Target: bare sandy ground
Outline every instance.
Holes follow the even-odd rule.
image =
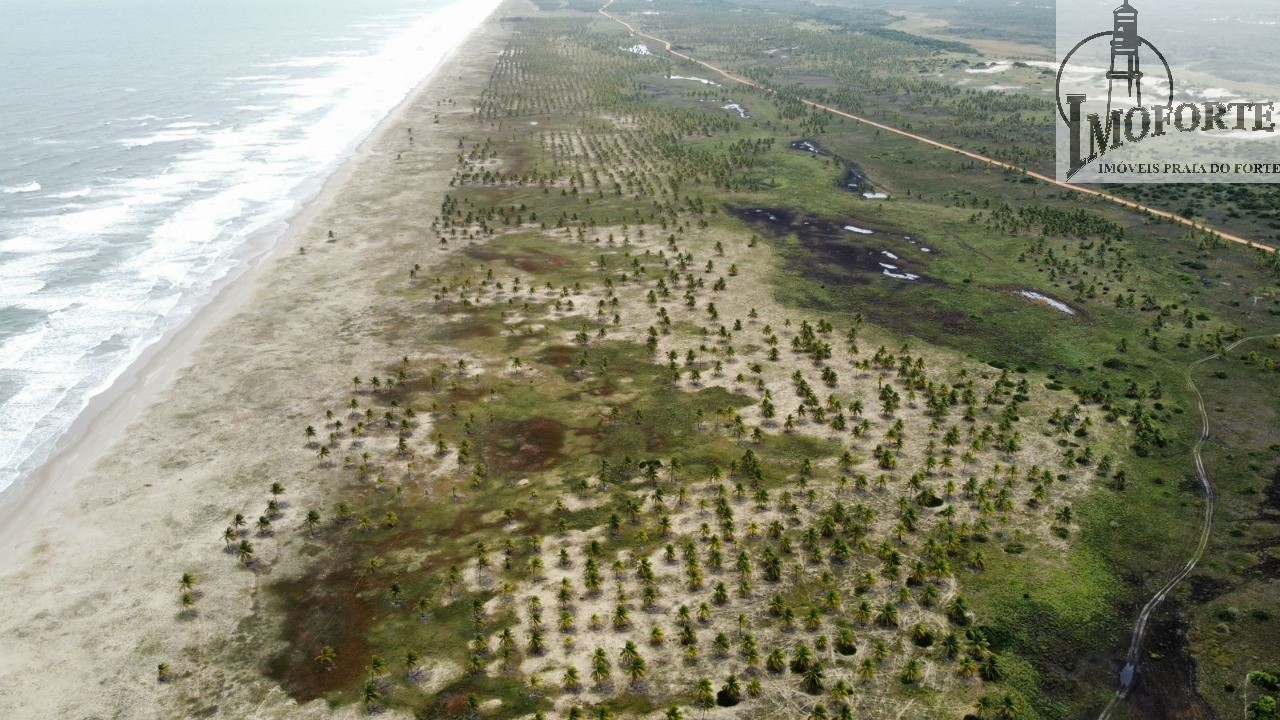
[[[76,439],[0,510],[0,718],[168,718],[189,716],[216,702],[220,718],[331,716],[321,703],[299,708],[251,669],[226,670],[222,660],[236,649],[278,640],[269,623],[248,620],[265,600],[254,586],[265,578],[237,567],[234,556],[224,553],[221,534],[235,512],[256,520],[269,498],[270,482],[283,482],[290,506],[272,539],[252,539],[276,579],[291,572],[291,551],[303,543],[302,509],[320,506],[314,457],[304,446],[303,428],[315,418],[317,399],[340,396],[354,374],[374,374],[412,348],[391,346],[376,324],[397,301],[391,290],[416,262],[428,265],[437,249],[427,230],[448,185],[459,137],[478,129],[470,100],[482,89],[507,32],[500,20],[508,4],[485,22],[361,148],[277,244],[174,337],[126,377],[91,420],[75,430]],[[178,578],[185,572],[196,573],[201,594],[194,619],[180,618]],[[178,677],[171,683],[157,683],[156,666],[167,662]]]

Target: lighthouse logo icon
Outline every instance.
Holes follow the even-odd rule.
[[[1139,13],[1129,0],[1124,0],[1123,4],[1114,10],[1112,29],[1095,33],[1078,42],[1064,57],[1058,71],[1056,84],[1058,112],[1064,123],[1072,129],[1070,150],[1072,159],[1067,179],[1073,176],[1085,165],[1081,150],[1082,134],[1082,111],[1087,98],[1082,92],[1063,94],[1063,77],[1073,68],[1072,62],[1081,50],[1092,43],[1107,43],[1110,57],[1109,67],[1099,80],[1105,79],[1107,87],[1105,112],[1090,115],[1089,119],[1101,118],[1102,128],[1089,137],[1091,147],[1090,160],[1103,153],[1108,145],[1119,146],[1120,116],[1132,121],[1135,112],[1140,113],[1141,134],[1144,138],[1152,126],[1151,110],[1161,113],[1171,112],[1174,104],[1174,83],[1169,65],[1161,51],[1139,33]],[[1144,81],[1149,78],[1143,70],[1144,53],[1149,61],[1158,60],[1163,69],[1163,77],[1157,77],[1152,85],[1163,85],[1159,94],[1165,103],[1149,107],[1144,104]],[[1101,48],[1091,46],[1089,55],[1096,55]],[[1126,130],[1126,136],[1135,141],[1141,139]],[[1114,108],[1120,100],[1128,112]],[[1115,143],[1108,143],[1106,138],[1114,135]],[[1087,62],[1081,69],[1088,69]]]
[[[1280,85],[1264,75],[1250,80],[1252,87],[1239,85],[1247,80],[1233,80],[1241,69],[1255,67],[1259,48],[1275,46],[1275,23],[1255,14],[1240,21],[1213,26],[1222,38],[1208,48],[1183,31],[1189,26],[1217,21],[1211,10],[1195,0],[1108,0],[1100,10],[1096,0],[1056,0],[1058,58],[1055,93],[1058,122],[1055,134],[1057,180],[1063,183],[1280,183],[1280,140],[1275,115],[1279,99]],[[1179,47],[1169,47],[1195,74],[1182,75],[1176,88],[1170,63],[1157,44],[1172,45],[1181,41]]]
[[[1111,42],[1111,69],[1106,73],[1109,82],[1108,99],[1108,113],[1110,112],[1116,80],[1127,82],[1127,93],[1130,98],[1136,97],[1136,105],[1142,106],[1142,73],[1139,52],[1144,41],[1138,33],[1138,12],[1126,0],[1122,6],[1114,10],[1114,26]],[[1122,70],[1120,62],[1124,63]]]
[[[1070,122],[1062,93],[1063,76],[1069,69],[1074,58],[1080,50],[1091,43],[1110,38],[1110,67],[1105,74],[1108,86],[1106,112],[1104,117],[1109,117],[1113,108],[1118,84],[1123,84],[1124,97],[1132,101],[1134,107],[1143,108],[1143,81],[1146,76],[1142,69],[1142,56],[1144,52],[1160,61],[1163,68],[1163,79],[1167,85],[1164,107],[1173,108],[1174,86],[1172,73],[1163,53],[1139,33],[1139,11],[1127,0],[1113,11],[1113,29],[1095,33],[1078,42],[1064,57],[1057,76],[1058,113],[1064,122]]]

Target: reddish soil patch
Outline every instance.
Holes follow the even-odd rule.
[[[473,322],[469,323],[455,323],[444,326],[440,332],[445,339],[456,340],[495,336],[498,332],[493,325],[485,322]]]
[[[278,682],[295,699],[306,702],[336,691],[354,688],[363,677],[371,656],[371,650],[366,640],[367,631],[375,623],[375,608],[355,594],[355,589],[359,580],[348,563],[339,563],[334,570],[316,579],[309,577],[274,584],[270,589],[279,596],[287,609],[282,634],[289,642],[288,648],[267,661],[267,676]],[[327,669],[314,659],[325,645],[334,648],[336,661],[332,669]]]
[[[565,427],[558,421],[544,417],[536,417],[526,420],[500,424],[490,431],[484,454],[486,461],[513,472],[528,472],[548,469],[564,458],[562,452],[565,436]]]
[[[537,358],[540,362],[558,367],[568,367],[575,362],[576,358],[579,353],[575,348],[568,346],[558,345],[549,347],[538,354]]]
[[[538,249],[531,249],[512,252],[503,252],[484,246],[472,246],[467,249],[468,255],[484,262],[503,262],[509,266],[533,274],[544,273],[563,266],[568,262],[566,258]]]

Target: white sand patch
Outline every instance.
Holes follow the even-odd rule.
[[[867,235],[874,234],[874,231],[867,229],[861,228],[851,225],[847,225],[842,228],[851,232]]]
[[[721,86],[718,82],[703,78],[686,76],[679,76],[673,75],[668,78],[674,80],[686,80],[698,82],[712,86]]]
[[[966,73],[973,74],[990,74],[1004,72],[1011,68],[1013,64],[1002,61],[996,61],[985,67],[977,68],[970,68],[965,70]]]
[[[748,115],[745,109],[739,103],[730,103],[723,106],[722,109],[735,112],[743,119],[747,119]]]
[[[888,199],[888,195],[884,193],[869,193],[863,193],[863,196],[865,199],[878,200]]]
[[[893,260],[897,260],[900,258],[893,253],[888,251],[881,251],[883,255]]]
[[[627,48],[619,48],[625,51],[640,55],[651,56],[653,54],[646,45],[641,43]]]
[[[911,273],[897,273],[887,267],[883,270],[883,274],[889,277],[902,280],[913,281],[919,279],[919,276]]]
[[[1037,292],[1023,290],[1019,294],[1036,302],[1045,304],[1059,311],[1069,315],[1076,315],[1076,311],[1066,304],[1058,300],[1049,297]]]

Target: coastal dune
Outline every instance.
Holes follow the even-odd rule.
[[[423,350],[399,345],[379,331],[379,319],[397,310],[394,289],[416,262],[426,266],[439,251],[428,226],[448,187],[458,141],[474,123],[469,100],[482,88],[507,33],[501,20],[510,3],[479,26],[330,180],[323,191],[291,224],[289,231],[160,348],[139,362],[74,430],[63,450],[23,486],[11,489],[0,508],[0,718],[196,717],[216,710],[221,718],[332,716],[321,701],[300,708],[253,668],[218,661],[244,659],[243,648],[254,647],[258,658],[280,640],[263,584],[300,571],[297,551],[305,542],[302,517],[308,507],[324,509],[320,488],[326,477],[305,445],[303,428],[315,420],[319,398],[340,397],[354,375],[376,373],[390,360]],[[264,510],[273,481],[285,485],[288,508],[270,538],[252,538],[266,571],[245,572],[223,548],[222,531],[236,512],[255,519]],[[194,617],[185,617],[179,605],[179,577],[193,572],[199,596]],[[157,682],[157,664],[167,662],[174,674],[173,682]]]

